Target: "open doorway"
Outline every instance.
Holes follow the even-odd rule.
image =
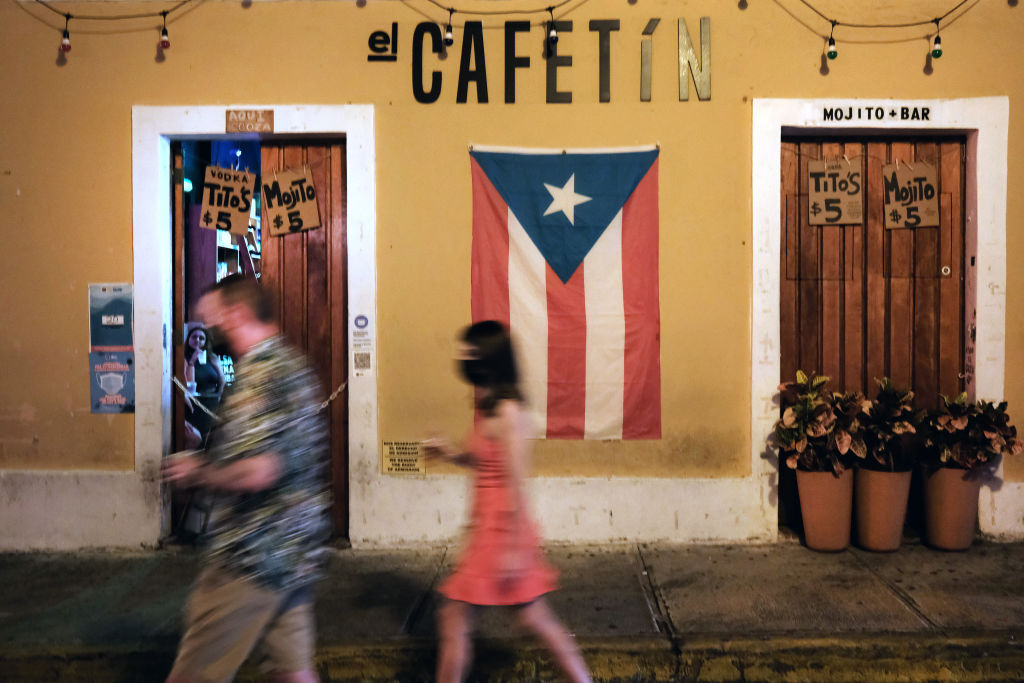
[[[172,191],[172,277],[173,373],[185,386],[185,391],[175,391],[172,406],[172,445],[175,450],[205,442],[211,425],[204,408],[216,410],[220,394],[212,376],[219,377],[220,388],[233,382],[233,369],[229,357],[201,358],[197,341],[200,335],[192,315],[198,298],[209,285],[237,272],[258,278],[262,286],[272,290],[278,303],[278,322],[287,339],[307,354],[327,396],[348,380],[348,300],[346,206],[346,150],[344,138],[244,139],[213,136],[204,138],[171,141]],[[294,168],[309,168],[315,190],[320,221],[316,229],[276,235],[261,223],[262,177]],[[203,218],[203,180],[208,166],[252,172],[255,176],[248,231],[233,233],[208,227]],[[348,539],[348,393],[341,390],[327,406],[330,434],[334,537]],[[203,527],[203,505],[183,497],[171,499],[171,533],[186,538]],[[216,372],[204,371],[205,379],[199,379],[198,367],[216,368]]]

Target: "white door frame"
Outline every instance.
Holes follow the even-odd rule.
[[[780,377],[780,219],[781,197],[780,145],[784,128],[850,132],[890,130],[950,132],[966,134],[968,151],[965,203],[968,240],[973,233],[977,240],[976,287],[977,328],[975,385],[978,399],[1001,400],[1004,392],[1006,261],[1006,187],[1009,100],[1006,96],[944,100],[890,100],[754,99],[752,114],[752,246],[751,410],[752,461],[763,491],[762,500],[768,500],[777,480],[775,467],[761,456],[779,410],[773,400]],[[982,489],[979,520],[982,531],[1000,539],[1024,538],[1024,483],[1004,483],[999,490]],[[904,106],[910,111],[928,109],[927,120],[903,117]],[[854,117],[824,119],[826,110],[854,113]],[[881,120],[872,114],[883,111]]]
[[[373,105],[309,106],[259,104],[219,106],[135,106],[132,110],[132,150],[136,384],[135,449],[136,474],[151,481],[171,443],[172,369],[172,267],[171,170],[170,146],[173,139],[224,136],[226,109],[274,110],[274,133],[346,137],[347,249],[349,357],[349,472],[376,461],[378,403],[376,373],[376,208],[374,114]],[[150,518],[139,532],[143,543],[155,543],[167,527],[167,507],[154,492],[156,484],[147,487],[151,503],[145,508],[159,520],[159,529]],[[357,316],[366,316],[366,325],[360,324],[360,351],[371,353],[371,370],[355,372],[352,361],[354,321]],[[112,491],[111,496],[136,494]]]

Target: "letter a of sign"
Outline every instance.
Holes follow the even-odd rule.
[[[264,177],[262,188],[262,225],[267,226],[271,235],[276,236],[312,229],[320,226],[320,220],[316,192],[309,166],[298,168],[274,172],[271,178]]]

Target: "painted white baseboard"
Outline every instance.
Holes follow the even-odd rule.
[[[54,471],[0,471],[0,551],[56,550],[76,550],[90,548],[134,548],[155,546],[159,539],[162,509],[160,487],[154,476],[146,480],[136,472]]]

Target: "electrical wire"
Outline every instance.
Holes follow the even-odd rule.
[[[61,11],[52,6],[45,0],[34,0],[39,4],[54,13],[68,19],[95,21],[110,21],[136,19],[159,17],[175,12],[182,7],[195,1],[196,0],[181,0],[169,9],[156,11],[147,13],[125,14],[121,15],[82,15]]]
[[[518,10],[514,9],[504,10],[464,10],[451,7],[444,4],[436,0],[425,0],[429,3],[443,10],[465,15],[488,16],[513,15],[522,15],[546,13],[559,8],[577,0],[564,0],[536,9],[522,9]]]
[[[939,17],[915,22],[899,23],[895,24],[875,23],[870,24],[866,23],[859,23],[840,21],[832,18],[826,15],[815,7],[807,0],[800,0],[800,2],[826,21],[830,22],[834,26],[843,26],[855,28],[906,28],[926,25],[940,22],[966,4],[970,0],[962,0]]]

